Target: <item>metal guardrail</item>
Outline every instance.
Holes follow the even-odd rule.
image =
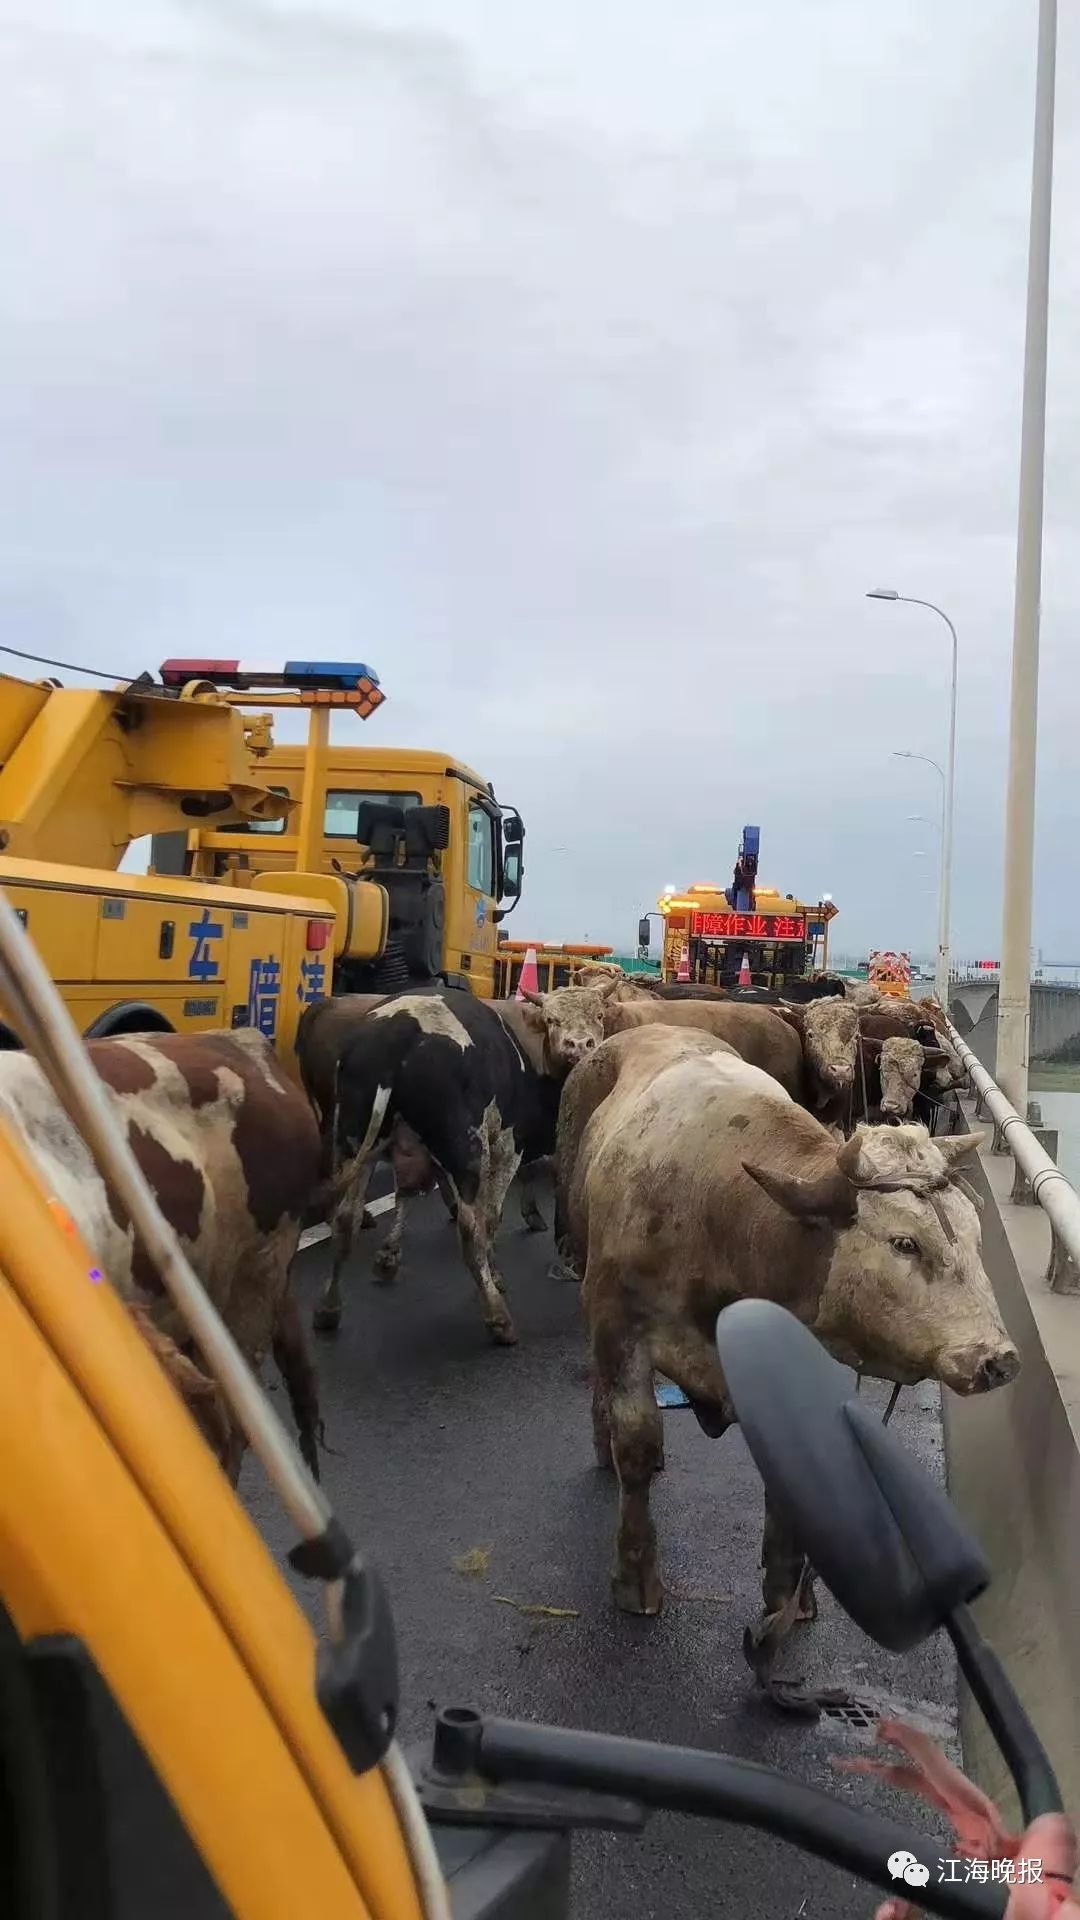
[[[995,1140],[1007,1148],[1034,1201],[1041,1206],[1051,1224],[1052,1248],[1046,1277],[1052,1289],[1059,1293],[1080,1294],[1080,1196],[1046,1151],[1027,1122],[1021,1117],[949,1020],[951,1040],[968,1074],[978,1100],[977,1111],[982,1107],[995,1124]]]

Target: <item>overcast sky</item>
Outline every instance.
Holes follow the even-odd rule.
[[[990,958],[1000,952],[1000,882],[1034,76],[1036,0],[762,0],[340,0],[279,6],[263,0],[0,0],[3,114],[0,118],[0,639],[125,674],[177,653],[360,656],[378,669],[389,702],[356,738],[441,749],[470,761],[527,820],[527,894],[508,931],[631,945],[637,918],[668,882],[729,881],[743,822],[762,826],[761,880],[839,902],[842,949],[932,943],[937,849],[938,777],[890,750],[946,755],[948,633],[930,613],[863,599],[879,583],[944,603],[961,631],[955,951]],[[1079,836],[1080,394],[1080,29],[1063,8],[1059,52],[1035,936],[1048,960],[1080,960]]]

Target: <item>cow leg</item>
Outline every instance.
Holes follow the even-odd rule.
[[[405,1221],[406,1198],[399,1190],[395,1196],[394,1218],[389,1232],[376,1253],[373,1262],[375,1283],[384,1285],[391,1284],[396,1278],[400,1268],[402,1243]]]
[[[654,1616],[662,1610],[663,1592],[657,1561],[656,1538],[649,1507],[650,1484],[663,1458],[663,1420],[656,1404],[651,1358],[643,1347],[620,1347],[602,1333],[593,1341],[597,1376],[593,1409],[599,1404],[610,1427],[610,1453],[619,1483],[619,1513],[612,1587],[615,1604],[625,1612]]]
[[[529,1232],[546,1232],[546,1222],[536,1199],[534,1188],[540,1169],[539,1163],[534,1163],[521,1169],[519,1178],[520,1206],[522,1221]]]
[[[339,1186],[331,1225],[332,1269],[313,1314],[313,1326],[318,1331],[338,1331],[342,1315],[341,1272],[351,1252],[354,1234],[358,1229],[364,1213],[367,1192],[374,1168],[375,1156],[358,1157]]]
[[[485,1323],[495,1344],[514,1345],[518,1337],[503,1297],[504,1287],[493,1260],[493,1245],[507,1193],[520,1163],[520,1155],[515,1148],[511,1129],[502,1129],[493,1102],[485,1113],[477,1134],[480,1150],[478,1167],[458,1188],[458,1230],[464,1260],[483,1298]]]
[[[514,1149],[512,1133],[508,1130],[494,1146],[482,1177],[477,1203],[483,1207],[486,1230],[490,1248],[494,1245],[507,1195],[520,1166],[520,1154]],[[492,1269],[499,1292],[505,1294],[505,1285],[492,1260]]]
[[[817,1604],[813,1584],[813,1572],[809,1569],[803,1579],[804,1552],[785,1519],[778,1513],[766,1493],[764,1527],[761,1562],[763,1569],[762,1596],[766,1615],[771,1616],[782,1610],[798,1591],[799,1604],[794,1617],[800,1623],[817,1619]]]
[[[458,1204],[457,1228],[464,1261],[480,1293],[484,1307],[484,1320],[493,1341],[500,1345],[514,1345],[517,1340],[517,1335],[491,1260],[491,1237],[488,1229],[486,1209],[478,1202],[467,1202],[463,1197]]]
[[[296,1296],[288,1288],[281,1303],[272,1335],[272,1348],[274,1360],[285,1387],[297,1429],[299,1450],[315,1480],[319,1480],[318,1442],[321,1426],[317,1379],[305,1339]]]
[[[458,1217],[458,1200],[452,1184],[444,1173],[436,1173],[438,1189],[446,1207],[450,1224],[456,1224]]]
[[[594,1444],[598,1466],[604,1471],[614,1471],[613,1443],[608,1392],[594,1370],[592,1385],[592,1416]]]

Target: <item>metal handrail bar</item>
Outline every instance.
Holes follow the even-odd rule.
[[[993,1120],[1000,1136],[1029,1184],[1033,1197],[1044,1210],[1062,1250],[1080,1267],[1080,1196],[1036,1138],[1032,1130],[1020,1116],[985,1068],[949,1021],[951,1040],[987,1112]]]

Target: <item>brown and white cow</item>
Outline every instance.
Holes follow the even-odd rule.
[[[658,1025],[610,1039],[566,1082],[558,1130],[559,1208],[579,1271],[592,1354],[594,1434],[599,1462],[616,1468],[620,1492],[614,1594],[623,1610],[651,1614],[661,1609],[662,1589],[649,1507],[649,1485],[662,1460],[662,1423],[653,1392],[656,1370],[683,1387],[705,1432],[718,1435],[734,1420],[712,1334],[720,1309],[740,1298],[769,1297],[796,1313],[839,1360],[872,1376],[909,1384],[932,1377],[967,1395],[1010,1381],[1020,1367],[982,1264],[977,1207],[952,1177],[958,1162],[978,1146],[981,1135],[933,1142],[922,1126],[863,1128],[842,1145],[770,1076],[716,1046],[709,1036]],[[773,1514],[766,1514],[764,1598],[770,1614],[796,1593],[801,1560]]]
[[[288,1393],[304,1458],[317,1478],[319,1417],[317,1386],[289,1277],[304,1213],[318,1177],[320,1144],[317,1125],[305,1098],[279,1064],[269,1043],[255,1031],[144,1035],[87,1042],[91,1063],[108,1089],[127,1141],[195,1273],[254,1372],[271,1350]],[[49,1194],[65,1209],[96,1262],[132,1308],[134,1318],[235,1483],[246,1443],[224,1413],[214,1384],[198,1366],[186,1324],[163,1291],[162,1282],[37,1062],[28,1053],[0,1053],[0,1112],[15,1127]]]

